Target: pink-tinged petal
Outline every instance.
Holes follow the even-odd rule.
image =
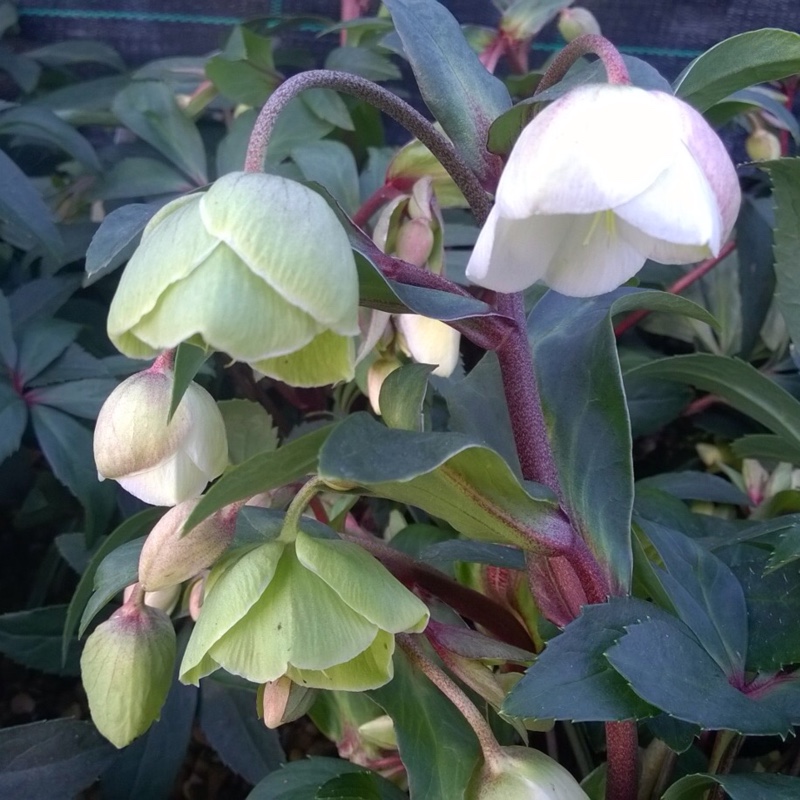
[[[699,112],[684,102],[667,94],[659,92],[652,92],[653,97],[672,114],[680,128],[682,140],[704,174],[716,199],[722,221],[720,238],[723,242],[728,238],[737,218],[741,202],[741,191],[735,168],[723,143]]]
[[[642,193],[671,164],[680,145],[679,120],[651,92],[633,87],[596,84],[577,88],[553,103],[536,117],[523,131],[513,149],[499,183],[496,197],[500,216],[519,219],[535,214],[573,214],[592,213],[621,205]]]
[[[634,276],[642,268],[647,256],[632,242],[620,235],[619,220],[610,214],[601,213],[600,215],[586,215],[567,217],[570,222],[569,234],[562,237],[561,245],[554,255],[544,277],[544,282],[551,288],[565,295],[579,297],[597,296],[612,291]]]
[[[686,149],[681,147],[681,152],[670,167],[643,193],[627,203],[614,209],[615,214],[649,236],[670,243],[704,248],[714,253],[718,252],[721,245],[721,220],[715,197],[702,171]]]
[[[496,291],[510,293],[524,290],[544,277],[554,254],[561,245],[563,238],[568,234],[572,218],[566,215],[554,216],[536,216],[523,220],[510,220],[497,217],[495,208],[490,215],[492,225],[491,250],[488,243],[480,243],[489,224],[488,220],[480,236],[467,269],[467,277],[477,284]],[[482,268],[482,275],[478,275],[478,270],[470,271],[477,252],[478,254],[477,266]]]

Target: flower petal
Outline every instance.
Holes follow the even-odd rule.
[[[680,145],[679,122],[651,92],[635,87],[604,84],[593,84],[576,88],[547,107],[523,130],[511,153],[498,185],[496,199],[501,217],[520,219],[536,214],[585,214],[613,208],[639,195],[671,164]]]
[[[128,492],[146,503],[159,506],[172,506],[200,496],[209,481],[209,477],[183,452],[179,450],[154,468],[116,478],[117,482]]]
[[[402,314],[395,317],[411,357],[418,363],[437,365],[432,374],[442,377],[450,376],[458,363],[459,355],[460,333],[442,321],[414,314]]]
[[[225,423],[219,408],[211,395],[193,381],[188,387],[182,399],[181,406],[186,405],[186,410],[194,423],[184,441],[182,449],[197,467],[211,480],[221,474],[228,463],[228,449]]]
[[[395,633],[407,631],[420,632],[426,627],[429,616],[428,607],[406,588],[382,565],[371,555],[358,545],[340,540],[315,538],[300,531],[296,541],[297,556],[300,563],[326,583],[349,607],[383,630]]]

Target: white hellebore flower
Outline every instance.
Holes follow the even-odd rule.
[[[648,259],[667,264],[692,263],[717,254],[736,221],[741,197],[735,169],[720,139],[696,110],[669,94],[624,85],[592,84],[572,90],[543,110],[522,132],[509,157],[496,192],[496,202],[479,236],[465,274],[476,284],[501,292],[519,292],[540,280],[563,295],[592,296],[610,292],[634,276]]]
[[[220,475],[228,463],[226,430],[221,413],[211,395],[195,382],[190,383],[171,420],[167,422],[174,380],[173,371],[159,357],[151,368],[127,378],[109,395],[98,416],[94,437],[94,454],[99,479],[113,479],[134,496],[153,505],[171,506],[200,496],[209,481]]]

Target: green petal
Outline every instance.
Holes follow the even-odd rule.
[[[228,671],[257,683],[275,680],[286,672],[290,664],[303,669],[325,669],[350,660],[370,646],[378,633],[377,628],[344,604],[332,590],[298,562],[292,548],[286,548],[274,578],[256,605],[210,649],[210,655]]]
[[[420,632],[425,629],[430,615],[427,606],[406,588],[370,554],[356,544],[339,540],[314,538],[300,531],[295,544],[298,558],[303,565],[318,576],[337,593],[348,606],[384,630],[393,633],[409,631]]]
[[[147,357],[154,354],[152,343],[143,342],[131,329],[156,306],[160,296],[168,286],[183,279],[205,260],[219,243],[205,232],[199,212],[200,195],[192,195],[169,204],[151,221],[139,246],[126,266],[110,307],[107,325],[109,336],[121,352],[132,357]]]
[[[174,283],[163,292],[152,312],[137,323],[132,332],[142,341],[162,349],[173,347],[183,341],[199,339],[202,345],[226,353],[236,360],[247,362],[294,352],[308,344],[322,328],[316,321],[300,310],[290,305],[263,281],[251,272],[227,246],[221,245],[183,281]]]
[[[312,340],[309,344],[296,352],[275,358],[271,358],[250,362],[254,369],[263,374],[297,387],[306,387],[321,386],[351,380],[354,375],[355,351],[353,339],[339,335],[330,331],[325,331]]]
[[[316,688],[347,691],[364,691],[381,687],[393,678],[393,668],[392,657],[395,645],[394,636],[381,630],[370,647],[348,662],[323,670],[302,670],[290,666],[286,675],[299,685]]]
[[[247,549],[243,553],[230,553],[211,572],[206,581],[204,603],[184,654],[180,670],[180,680],[186,683],[197,683],[200,678],[217,668],[218,664],[211,650],[214,645],[249,612],[262,595],[274,576],[284,548],[282,543],[271,542]]]
[[[208,231],[228,244],[251,268],[289,302],[342,335],[357,335],[358,282],[354,258],[347,236],[332,210],[320,196],[300,183],[264,173],[230,173],[219,179],[202,198],[200,212]]]

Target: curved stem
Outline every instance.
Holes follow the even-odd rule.
[[[620,53],[609,40],[598,34],[586,34],[577,38],[567,45],[554,59],[536,88],[534,96],[553,86],[561,80],[572,66],[580,57],[590,54],[597,55],[605,67],[609,84],[627,85],[631,83],[629,73]]]
[[[465,693],[438,667],[425,655],[413,635],[399,633],[396,638],[398,643],[414,666],[420,670],[458,709],[472,729],[478,739],[484,759],[488,766],[497,765],[503,758],[501,749],[487,721]]]
[[[283,541],[295,541],[299,528],[299,522],[303,513],[319,492],[329,487],[323,480],[317,476],[310,479],[302,486],[290,503],[286,511],[284,522],[279,539]]]
[[[607,750],[607,767],[606,800],[636,800],[638,784],[638,742],[637,727],[635,721],[628,720],[620,722],[609,722],[605,723]]]
[[[468,202],[480,224],[484,222],[490,210],[491,202],[476,176],[465,164],[447,138],[438,132],[428,120],[408,104],[389,91],[368,80],[349,73],[325,70],[311,70],[294,76],[283,83],[270,97],[258,116],[250,138],[244,170],[257,172],[262,170],[269,141],[278,117],[287,104],[301,92],[311,88],[328,88],[354,96],[377,108],[404,127],[432,152],[453,179]]]

